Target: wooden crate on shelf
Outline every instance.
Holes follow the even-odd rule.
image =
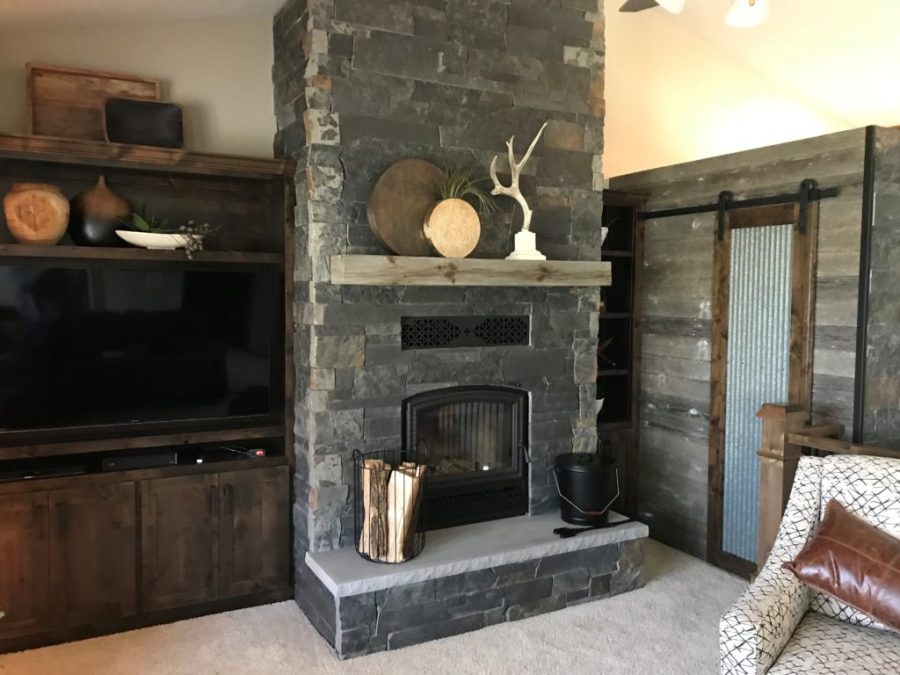
[[[28,114],[29,133],[36,135],[77,138],[98,141],[106,140],[104,120],[104,106],[107,98],[118,97],[158,101],[160,97],[160,81],[135,75],[61,66],[27,63],[26,68],[27,76],[26,103]]]

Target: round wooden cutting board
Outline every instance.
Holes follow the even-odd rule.
[[[369,224],[378,241],[393,254],[411,256],[431,256],[433,252],[423,233],[423,227],[428,210],[439,200],[435,187],[443,175],[441,169],[427,160],[409,159],[398,162],[386,170],[379,178],[370,196],[367,211]]]

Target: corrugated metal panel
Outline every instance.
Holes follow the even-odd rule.
[[[756,560],[759,488],[759,465],[757,453],[761,436],[761,424],[756,414],[762,404],[768,402],[786,401],[788,396],[792,258],[792,225],[738,229],[732,231],[728,336],[725,431],[723,529],[723,550],[747,560]]]

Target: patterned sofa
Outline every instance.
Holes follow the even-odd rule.
[[[900,634],[888,630],[865,615],[848,606],[811,589],[781,567],[782,561],[794,559],[819,519],[820,511],[830,499],[835,498],[850,511],[900,538],[900,460],[851,456],[834,456],[826,458],[805,457],[801,460],[778,536],[767,562],[751,586],[725,614],[720,622],[720,667],[723,674],[891,674],[900,674]]]

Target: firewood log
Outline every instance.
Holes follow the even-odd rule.
[[[388,552],[388,483],[392,468],[381,460],[366,460],[364,464],[363,479],[363,496],[364,514],[363,529],[360,542],[360,551],[373,559],[383,560]]]
[[[373,557],[379,560],[383,560],[387,554],[389,533],[388,520],[388,482],[391,475],[391,465],[385,463],[375,471],[371,488],[373,517],[370,523],[371,530],[370,541],[373,551]]]
[[[422,485],[426,469],[426,465],[418,465],[415,469],[412,495],[406,506],[406,511],[403,553],[405,559],[412,558],[415,538],[417,531],[416,511],[419,506]]]
[[[387,562],[394,563],[403,561],[403,543],[402,539],[405,528],[404,518],[406,512],[405,503],[411,490],[414,478],[409,474],[407,469],[399,468],[392,473],[388,485],[388,539]]]
[[[401,467],[393,472],[388,483],[388,526],[389,532],[387,561],[395,563],[404,561],[409,557],[412,537],[415,533],[414,512],[419,489],[424,471],[424,467]]]
[[[376,460],[366,459],[360,471],[362,484],[360,498],[362,501],[362,514],[363,524],[362,529],[359,534],[359,552],[365,555],[369,555],[369,510],[371,509],[372,473],[370,463]]]

